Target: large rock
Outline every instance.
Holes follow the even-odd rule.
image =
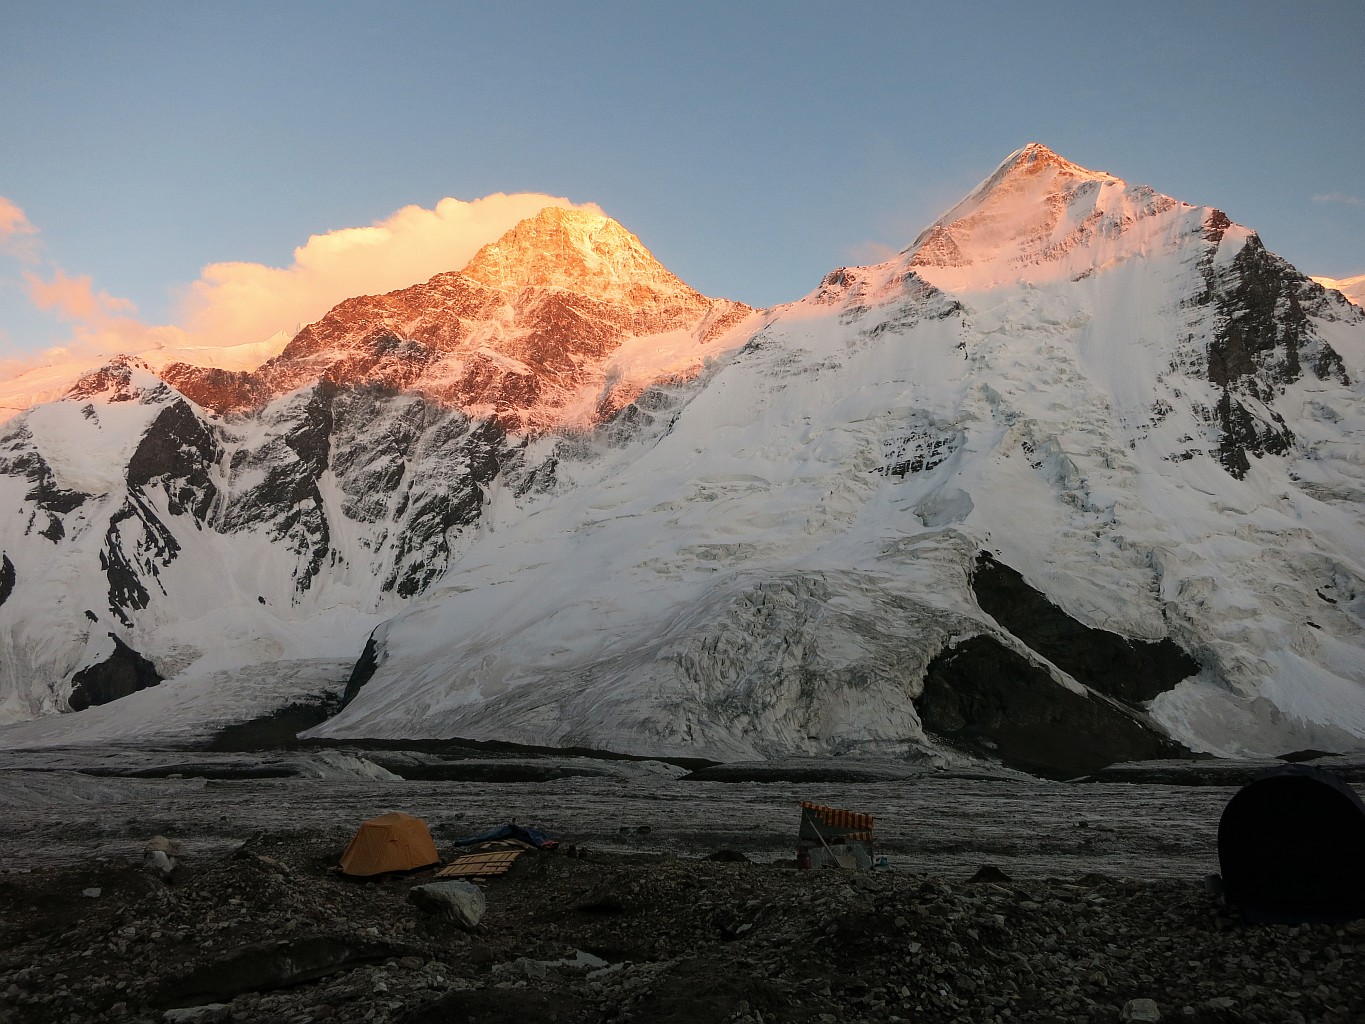
[[[418,886],[409,891],[409,898],[420,911],[454,921],[462,928],[473,929],[478,925],[486,909],[486,900],[482,890],[472,883],[462,880],[451,880]]]

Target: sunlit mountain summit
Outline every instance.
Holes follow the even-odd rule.
[[[897,256],[876,266],[836,268],[803,299],[764,311],[699,295],[671,274],[620,224],[587,211],[550,209],[518,225],[462,268],[395,292],[346,300],[251,373],[117,360],[7,424],[0,440],[0,482],[18,513],[0,527],[0,626],[13,654],[0,670],[4,714],[10,743],[171,733],[193,736],[307,694],[338,693],[346,705],[313,732],[328,737],[457,737],[725,759],[862,750],[951,761],[981,756],[1044,774],[1076,774],[1116,759],[1359,746],[1365,736],[1361,443],[1365,312],[1304,276],[1223,215],[1079,166],[1034,143],[1018,151]]]

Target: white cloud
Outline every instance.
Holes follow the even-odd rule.
[[[884,263],[899,255],[899,250],[880,242],[867,240],[848,247],[846,254],[851,261],[852,265],[863,266],[869,266]]]
[[[1313,195],[1311,200],[1315,203],[1329,203],[1342,204],[1355,207],[1365,207],[1365,199],[1353,195],[1337,192]]]
[[[120,314],[132,314],[136,308],[131,301],[113,296],[103,291],[95,292],[90,276],[71,277],[60,268],[55,268],[52,281],[46,281],[35,274],[25,274],[30,300],[41,310],[53,312],[64,320],[86,325],[97,325],[119,318]]]
[[[259,343],[319,318],[340,301],[357,295],[382,293],[422,282],[441,272],[460,270],[482,246],[497,239],[515,224],[548,206],[577,207],[567,199],[542,194],[498,194],[471,201],[443,198],[432,210],[410,205],[369,226],[346,228],[316,235],[294,250],[292,262],[283,268],[245,262],[214,263],[203,268],[198,279],[184,287],[173,324],[153,325],[137,320],[133,302],[96,289],[90,277],[73,275],[51,262],[45,275],[25,273],[29,299],[37,308],[55,314],[72,325],[70,340],[28,362],[47,363],[122,353],[150,353],[154,350],[206,349],[204,362],[233,366],[232,358],[215,358],[212,353],[238,347],[252,365],[270,354]],[[37,235],[20,208],[0,197],[0,244]]]
[[[36,240],[37,230],[31,224],[22,208],[6,197],[0,195],[0,250],[28,261],[36,259]]]
[[[256,263],[224,263],[208,265],[186,292],[178,319],[186,333],[187,343],[199,346],[235,345],[263,340],[276,332],[317,320],[337,303],[352,296],[386,292],[424,281],[438,273],[461,269],[483,245],[496,239],[517,223],[547,206],[574,206],[566,199],[536,194],[496,194],[470,202],[445,197],[432,209],[408,205],[373,226],[340,229],[312,237],[295,251],[292,264],[281,269]]]

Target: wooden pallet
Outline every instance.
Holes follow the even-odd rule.
[[[436,873],[436,878],[477,878],[492,877],[504,874],[509,870],[513,862],[526,851],[522,849],[505,849],[467,854],[457,858]]]

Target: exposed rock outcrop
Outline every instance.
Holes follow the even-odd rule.
[[[1028,772],[1054,778],[1070,778],[1098,770],[1114,762],[1188,756],[1188,751],[1169,737],[1142,714],[1093,691],[1079,693],[1056,681],[1047,671],[984,633],[947,649],[932,662],[925,675],[923,691],[914,703],[926,730],[967,751]]]
[[[1198,671],[1198,663],[1168,638],[1156,641],[1129,638],[1113,632],[1084,625],[1055,606],[1013,570],[984,551],[978,556],[972,578],[973,590],[983,610],[1027,646],[1083,684],[1103,694],[1136,705],[1152,699]]]
[[[89,707],[108,703],[162,682],[162,677],[152,662],[128,646],[113,632],[108,634],[114,645],[114,651],[103,661],[81,670],[74,675],[68,705],[72,711],[82,711]]]

